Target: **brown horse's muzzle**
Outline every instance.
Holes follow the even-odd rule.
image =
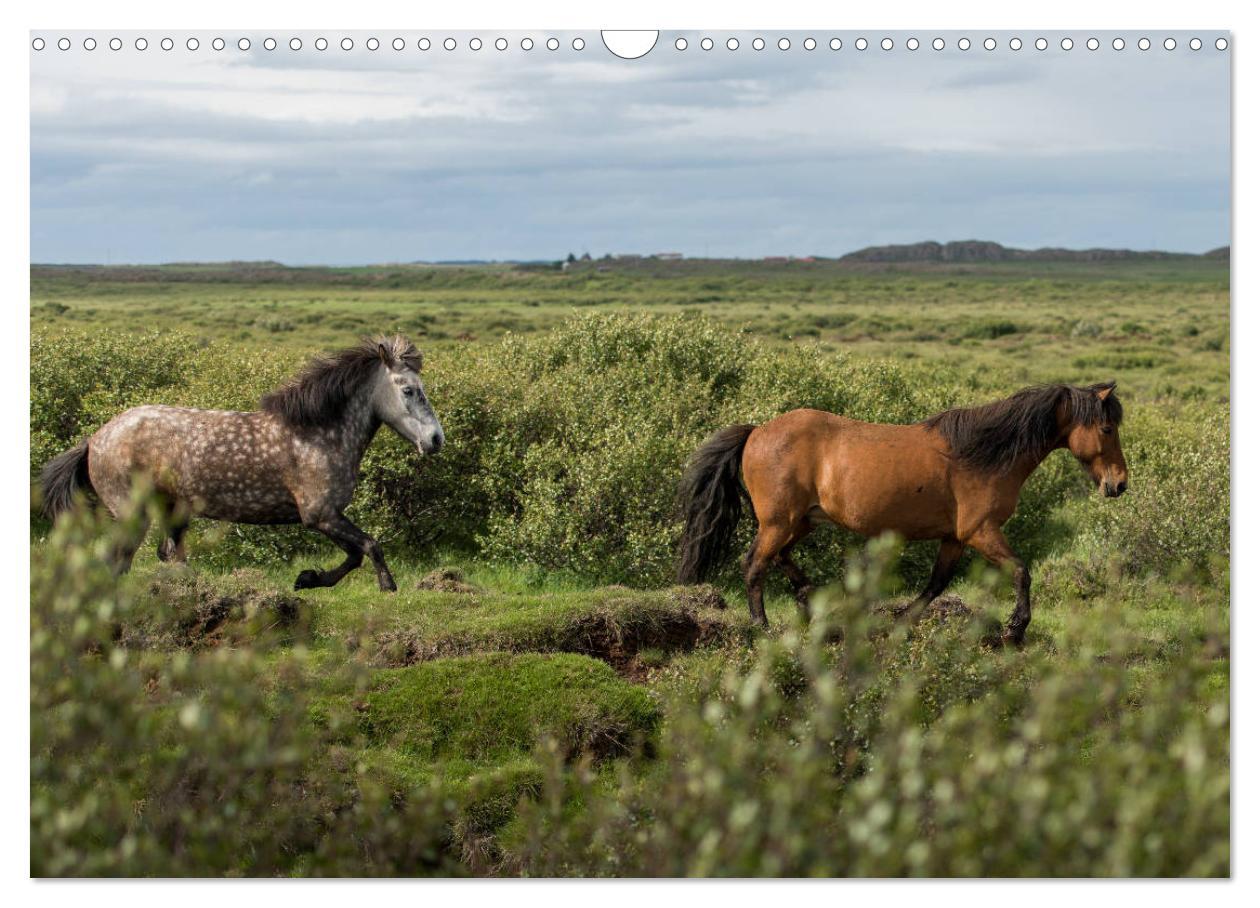
[[[1122,479],[1117,482],[1111,479],[1108,479],[1103,482],[1101,487],[1104,496],[1108,498],[1117,498],[1125,492],[1128,486],[1127,479]]]

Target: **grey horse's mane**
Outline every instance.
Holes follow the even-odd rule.
[[[291,381],[264,396],[260,402],[261,409],[279,416],[286,423],[295,427],[325,427],[340,422],[347,405],[374,375],[376,368],[384,362],[388,365],[402,364],[417,372],[421,369],[423,357],[416,347],[404,337],[397,335],[392,337],[364,338],[359,344],[330,355],[316,357]]]
[[[984,470],[1000,470],[1008,468],[1025,456],[1043,454],[1054,441],[1059,431],[1057,412],[1060,405],[1066,406],[1069,420],[1074,424],[1093,425],[1104,422],[1119,426],[1123,416],[1123,407],[1114,392],[1101,399],[1098,392],[1115,388],[1115,381],[1080,387],[1063,384],[1040,385],[1026,388],[1003,400],[975,407],[950,409],[924,420],[923,424],[940,432],[957,458],[967,466]]]

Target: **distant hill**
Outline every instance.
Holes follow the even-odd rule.
[[[1029,250],[1007,247],[993,241],[965,240],[943,243],[928,241],[918,243],[869,247],[841,256],[841,262],[941,262],[952,263],[1022,261],[1060,261],[1093,262],[1128,260],[1162,260],[1201,257],[1194,254],[1157,251],[1137,251],[1125,249],[1095,249],[1074,250],[1059,248],[1044,248]],[[1206,252],[1202,257],[1229,259],[1229,246]]]

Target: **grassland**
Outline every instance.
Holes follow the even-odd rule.
[[[99,536],[127,529],[32,518],[32,870],[47,873],[943,874],[1218,875],[1229,871],[1229,278],[1226,264],[1190,258],[1169,261],[857,267],[838,263],[590,262],[569,268],[396,266],[356,269],[287,269],[269,265],[94,269],[32,267],[32,440],[51,451],[120,406],[145,399],[242,406],[313,353],[373,332],[402,330],[424,347],[434,403],[448,425],[449,451],[417,470],[387,437],[372,446],[356,518],[382,536],[401,591],[386,597],[363,570],[331,590],[289,592],[298,569],[338,559],[327,546],[290,544],[303,534],[196,527],[189,568],[159,566],[149,545],[120,585],[101,568]],[[916,551],[890,576],[848,539],[831,537],[801,555],[816,576],[836,576],[849,556],[851,585],[825,595],[813,630],[802,629],[782,580],[773,579],[766,636],[748,624],[734,570],[711,588],[669,588],[670,492],[684,453],[716,425],[803,403],[908,420],[950,403],[994,398],[1032,381],[1083,381],[1119,379],[1134,491],[1114,504],[1089,494],[1070,459],[1050,459],[1013,520],[1012,539],[1034,564],[1034,621],[1024,650],[989,651],[978,640],[1010,610],[1010,583],[971,563],[936,614],[909,628],[887,613],[920,581],[931,554]],[[647,313],[642,321],[573,319],[575,313]],[[411,531],[438,522],[462,527],[445,537]],[[77,349],[87,367],[64,368]]]
[[[781,343],[819,343],[824,349],[904,360],[931,360],[967,371],[1000,372],[1013,381],[1093,381],[1105,375],[1154,394],[1193,391],[1218,398],[1228,393],[1228,262],[1188,257],[1166,261],[1096,263],[1002,263],[962,266],[654,262],[628,264],[582,263],[567,271],[537,267],[404,266],[368,269],[122,268],[32,268],[31,319],[35,327],[70,325],[93,331],[176,329],[206,338],[269,348],[325,349],[361,334],[398,330],[437,350],[550,329],[580,310],[702,314]]]

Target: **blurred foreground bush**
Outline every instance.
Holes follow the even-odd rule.
[[[297,653],[224,647],[205,652],[160,652],[128,647],[117,639],[120,627],[149,618],[136,613],[145,606],[122,595],[104,562],[112,544],[135,526],[101,524],[84,514],[61,521],[31,565],[31,874],[35,876],[412,875],[454,872],[457,868],[448,854],[452,816],[440,792],[415,790],[402,798],[363,772],[354,753],[352,729],[315,729],[306,720]]]
[[[555,760],[540,801],[523,809],[517,871],[537,875],[698,876],[1224,876],[1230,873],[1229,691],[1205,683],[1211,669],[1205,660],[1180,659],[1143,685],[1127,662],[1131,640],[1119,623],[1110,639],[1071,634],[1072,655],[987,650],[978,643],[986,628],[966,618],[929,617],[915,630],[871,615],[889,548],[877,542],[871,561],[850,567],[847,593],[824,596],[809,630],[764,643],[748,671],[732,671],[689,704],[675,704],[658,772],[640,778],[627,774],[611,794],[594,776],[566,773]]]

